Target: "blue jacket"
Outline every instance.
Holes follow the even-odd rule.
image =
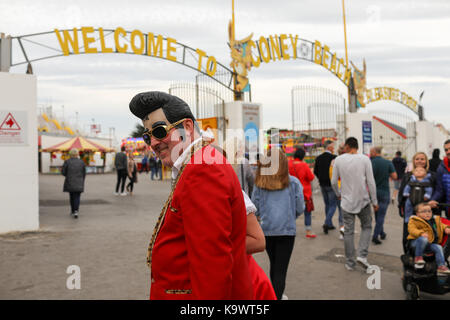
[[[272,191],[259,188],[255,185],[251,198],[257,209],[256,215],[261,218],[261,227],[266,237],[267,236],[280,236],[285,235],[296,236],[296,220],[304,211],[305,205],[303,195],[303,188],[300,182],[296,177],[290,176],[290,183],[288,188]]]
[[[425,187],[425,192],[424,197],[428,198],[426,199],[431,199],[431,197],[433,193],[433,188],[431,187]],[[407,184],[404,189],[403,192],[403,196],[408,197],[410,196],[411,190],[411,185],[409,184]],[[427,174],[426,177],[420,182],[426,183],[430,183],[431,185],[431,174]],[[418,182],[417,178],[413,175],[412,175],[410,179],[410,182]]]
[[[409,198],[411,191],[411,187],[408,183],[405,187],[403,191],[403,196],[407,199],[405,205],[405,215],[404,219],[405,223],[408,223],[411,216],[414,215],[414,207]],[[424,197],[428,198],[429,200],[432,196],[433,192],[433,188],[431,187],[425,187],[425,192]],[[424,179],[420,182],[427,183],[432,183],[431,178],[432,175],[429,172]],[[417,178],[413,175],[410,176],[409,182],[418,182]],[[421,200],[425,201],[424,199]]]
[[[444,161],[442,161],[438,168],[436,172],[436,189],[433,195],[432,200],[436,200],[438,202],[450,203],[450,173],[447,169],[444,164]]]

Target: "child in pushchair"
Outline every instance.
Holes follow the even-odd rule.
[[[423,259],[423,254],[427,248],[434,253],[437,266],[437,275],[443,275],[450,274],[450,270],[446,265],[442,246],[440,244],[444,235],[450,234],[450,227],[441,222],[441,218],[437,216],[432,219],[432,211],[431,206],[426,203],[420,203],[414,208],[416,215],[411,217],[408,224],[408,235],[407,239],[412,241],[408,244],[413,248],[415,253],[414,266],[417,269],[422,269],[426,263]]]
[[[438,216],[433,217],[430,205],[426,203],[420,203],[414,207],[415,215],[411,216],[408,225],[408,232],[407,253],[401,257],[404,266],[403,287],[407,293],[407,297],[413,299],[418,297],[419,288],[425,292],[442,294],[450,291],[450,273],[447,260],[450,254],[450,220],[445,219]]]

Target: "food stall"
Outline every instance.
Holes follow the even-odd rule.
[[[99,144],[93,142],[81,136],[78,136],[62,142],[50,147],[43,149],[42,152],[49,152],[51,161],[50,166],[50,173],[55,173],[59,174],[61,172],[62,166],[65,160],[69,159],[69,151],[72,149],[76,149],[79,151],[80,157],[86,164],[86,173],[104,173],[106,152],[114,152],[114,149],[105,147]]]

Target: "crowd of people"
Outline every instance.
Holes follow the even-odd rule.
[[[138,172],[136,160],[135,162],[133,151],[128,153],[127,154],[125,146],[121,146],[121,151],[116,154],[114,165],[117,173],[117,180],[114,194],[124,196],[133,194],[134,184],[138,182],[138,174],[145,173],[151,172],[151,180],[162,180],[162,162],[154,153],[149,157],[147,153],[145,153],[141,162],[140,170]],[[125,186],[128,177],[129,183]]]
[[[140,173],[148,173],[150,170],[151,176],[151,180],[162,180],[163,173],[162,170],[162,163],[160,159],[152,152],[149,156],[149,153],[144,153],[141,163]]]
[[[187,104],[177,97],[161,92],[146,92],[136,95],[130,102],[130,111],[142,120],[145,128],[144,140],[155,151],[155,157],[143,157],[140,173],[151,171],[152,181],[159,170],[158,160],[172,171],[172,187],[153,232],[148,249],[147,262],[151,271],[151,299],[288,299],[284,293],[288,268],[297,233],[296,222],[300,215],[304,215],[305,238],[312,240],[318,236],[312,230],[311,214],[315,210],[311,183],[314,179],[318,180],[325,208],[322,229],[325,236],[338,225],[345,252],[345,268],[353,271],[357,263],[365,268],[371,267],[367,259],[370,243],[381,245],[388,236],[383,227],[388,206],[397,201],[399,213],[403,220],[403,246],[405,252],[413,247],[417,269],[423,266],[422,254],[427,250],[435,251],[439,274],[449,274],[439,243],[445,234],[450,234],[450,228],[440,220],[441,210],[449,219],[450,185],[450,139],[444,143],[445,158],[441,161],[437,150],[431,160],[422,151],[415,154],[409,167],[399,151],[392,161],[383,158],[380,146],[371,148],[369,156],[360,153],[357,138],[350,137],[337,149],[338,155],[334,155],[335,141],[325,141],[323,153],[316,158],[313,170],[304,160],[306,152],[302,147],[297,149],[292,160],[288,160],[282,149],[274,147],[259,155],[255,171],[244,155],[242,147],[232,150],[222,149],[203,139],[196,121]],[[72,214],[78,213],[80,194],[83,190],[84,177],[77,153],[73,152],[62,168],[66,177],[64,191],[70,192]],[[124,148],[116,156],[117,183],[115,193],[124,195],[125,182],[128,176],[127,190],[131,195],[138,176],[137,167],[132,154],[127,155]],[[266,250],[271,265],[268,277],[251,255]],[[354,239],[356,216],[361,226],[359,245],[355,250]],[[391,180],[395,183],[392,198],[389,185]],[[337,224],[332,221],[337,210],[338,214]],[[229,158],[238,159],[230,164]]]

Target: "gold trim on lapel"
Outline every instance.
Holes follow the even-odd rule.
[[[192,292],[192,290],[190,289],[169,289],[165,290],[165,293],[168,294],[191,294]]]
[[[166,213],[169,206],[170,206],[171,211],[176,212],[179,210],[172,208],[177,211],[173,211],[170,205],[172,200],[173,194],[175,190],[179,180],[186,166],[189,161],[186,161],[182,166],[174,183],[170,194],[161,212],[156,224],[148,247],[147,256],[147,264],[151,271],[152,254],[153,248],[158,234],[165,218]],[[190,156],[189,160],[191,159],[195,152],[210,144],[210,142],[206,141],[202,139],[202,140],[197,143],[191,147]]]

